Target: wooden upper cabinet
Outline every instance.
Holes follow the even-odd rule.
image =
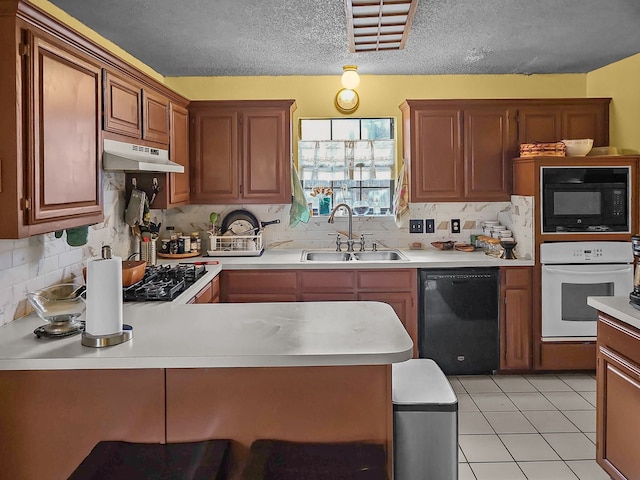
[[[104,109],[103,114],[104,130],[113,133],[165,145],[169,145],[169,114],[170,102],[168,98],[161,94],[144,87],[133,79],[105,70],[104,75]]]
[[[519,157],[519,143],[552,142],[574,138],[593,138],[596,146],[609,145],[609,98],[591,98],[587,99],[510,99],[436,100],[407,100],[401,105],[403,132],[403,156],[409,167],[409,194],[411,202],[484,201],[509,201],[511,193],[512,159]]]
[[[27,180],[27,214],[30,234],[49,232],[57,229],[90,224],[103,220],[101,172],[99,165],[99,155],[101,88],[101,68],[96,63],[65,45],[34,33],[27,35],[31,44],[31,54],[26,57],[29,85],[24,85],[30,97],[27,121],[28,129],[28,167],[25,171]]]
[[[514,116],[508,107],[482,107],[464,109],[464,200],[492,201],[506,201],[510,200],[511,182],[511,161],[515,153],[513,147],[515,140]]]
[[[594,146],[606,146],[609,142],[609,107],[610,99],[605,99],[549,100],[532,101],[528,104],[518,106],[518,143],[555,142],[566,139],[594,138]]]
[[[562,110],[562,139],[577,139],[590,138],[594,139],[594,146],[609,146],[609,101],[587,105],[567,107]]]
[[[538,107],[532,106],[519,109],[518,114],[518,143],[547,143],[556,142],[562,139],[562,114],[556,107]]]
[[[462,176],[464,170],[461,151],[462,111],[455,109],[442,110],[422,109],[418,108],[414,110],[407,109],[402,113],[408,117],[408,121],[403,121],[405,132],[411,134],[410,153],[410,198],[412,202],[427,202],[439,199],[446,201],[452,201],[461,198],[463,193],[463,181]]]
[[[193,101],[190,106],[191,192],[191,203],[268,203],[283,204],[291,202],[291,117],[296,105],[293,100],[275,100],[271,101]]]
[[[466,106],[455,102],[425,101],[407,101],[402,105],[405,158],[409,158],[410,172],[410,202],[457,201],[508,201],[510,194],[510,160],[514,153],[515,131],[512,125],[513,120],[508,107],[492,107],[488,105]]]
[[[190,107],[191,111],[190,130],[190,167],[191,197],[193,203],[231,203],[240,198],[239,177],[239,152],[238,131],[239,125],[238,114],[237,110],[222,108],[200,109],[194,110]]]
[[[170,109],[170,131],[169,152],[170,160],[183,166],[185,171],[182,173],[169,173],[169,202],[172,206],[180,204],[188,204],[190,197],[189,151],[189,137],[188,132],[189,128],[188,110],[181,106],[172,103]]]
[[[142,134],[142,138],[146,140],[164,144],[169,144],[169,100],[165,97],[155,92],[145,89],[142,91],[142,102],[143,112],[142,119],[143,123]]]
[[[142,132],[141,110],[142,98],[141,100],[142,91],[141,86],[130,79],[125,79],[105,70],[104,73],[104,130],[134,138],[141,138]]]
[[[290,108],[282,107],[269,107],[251,108],[244,111],[241,118],[242,126],[242,160],[241,164],[242,176],[241,197],[249,203],[291,203],[291,141]]]

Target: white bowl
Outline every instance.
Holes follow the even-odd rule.
[[[565,144],[566,148],[566,156],[586,156],[590,151],[593,145],[593,139],[573,139],[571,140],[561,140],[561,142]]]

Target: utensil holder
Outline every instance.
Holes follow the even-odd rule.
[[[156,239],[152,239],[146,242],[140,241],[140,259],[146,262],[148,266],[155,266],[157,262],[157,250]]]

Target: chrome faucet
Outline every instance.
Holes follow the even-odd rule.
[[[348,222],[348,238],[346,242],[339,239],[339,234],[336,240],[337,251],[340,251],[342,244],[347,244],[347,252],[354,252],[353,248],[352,231],[352,217],[353,213],[351,207],[345,203],[336,204],[330,213],[328,220],[328,223],[334,224],[334,219],[335,213],[340,207],[344,207],[347,209],[349,217]]]

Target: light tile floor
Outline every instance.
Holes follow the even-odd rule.
[[[449,379],[458,397],[459,421],[459,480],[609,480],[609,476],[595,463],[595,396],[596,385],[594,376],[586,374],[553,375],[451,376]]]

